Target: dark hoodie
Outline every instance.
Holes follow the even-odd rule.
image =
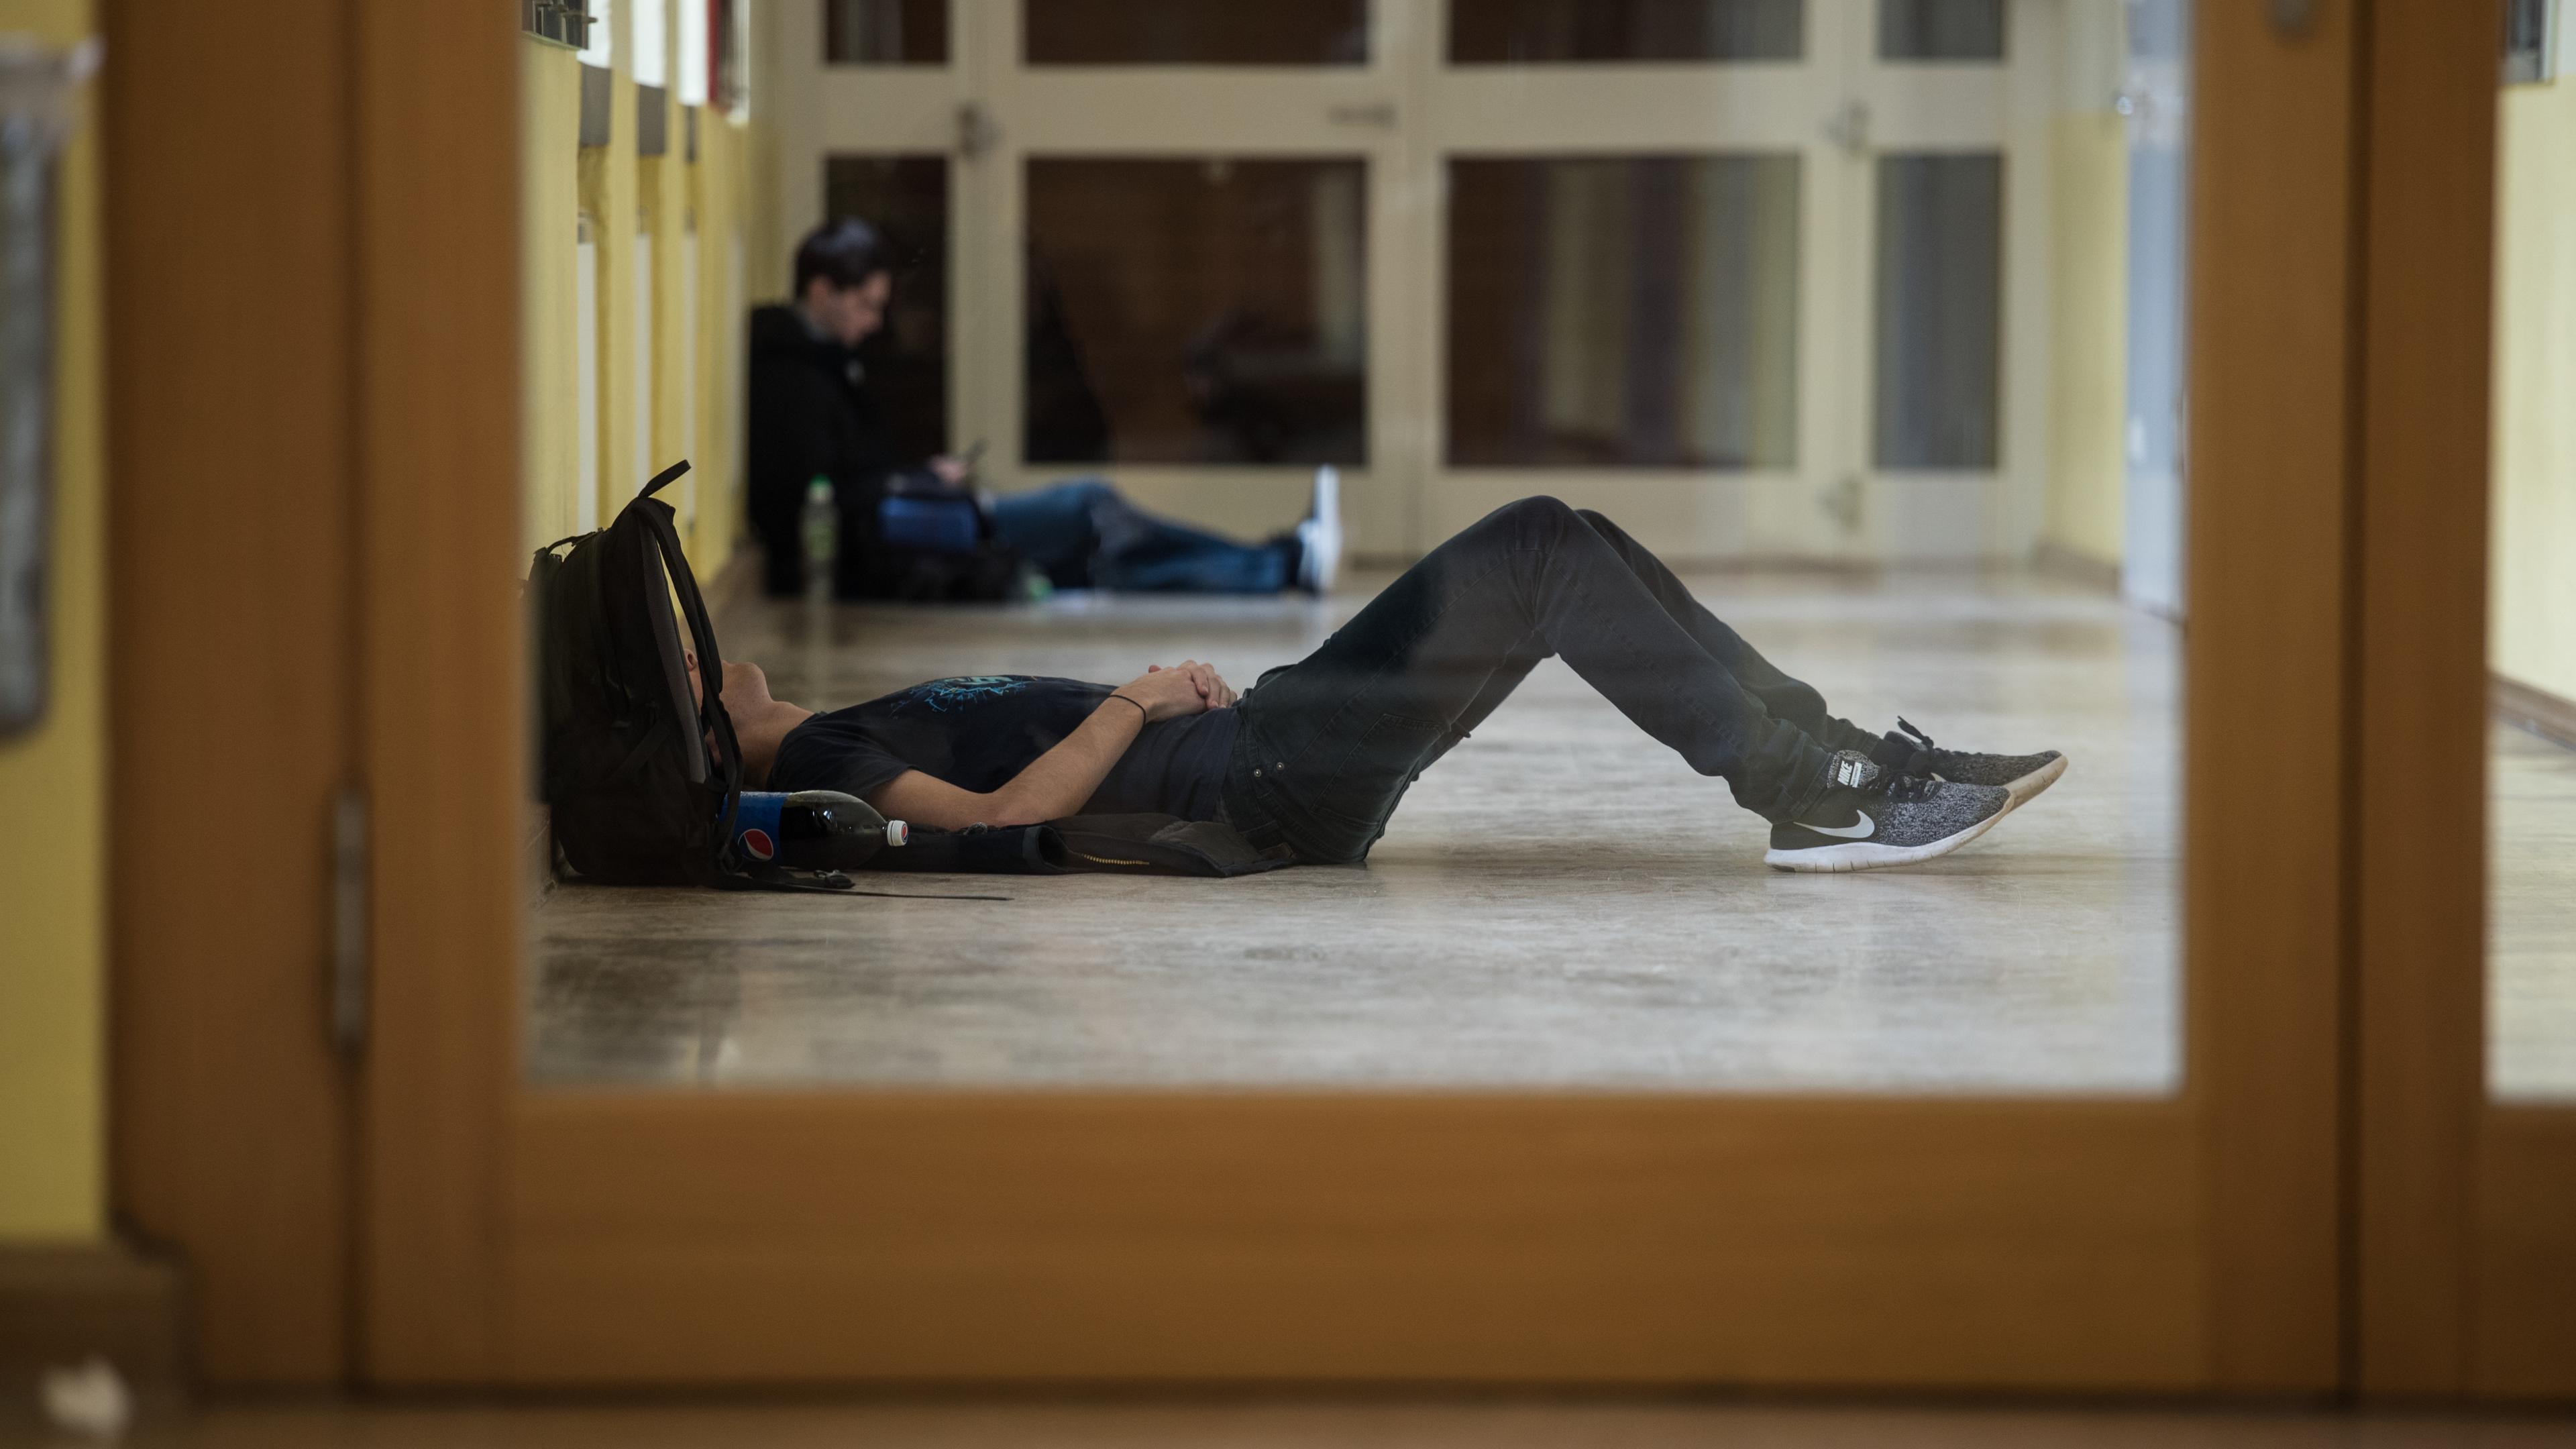
[[[750,520],[766,554],[765,582],[772,593],[796,593],[803,573],[799,519],[810,481],[821,476],[832,481],[844,526],[841,555],[853,560],[865,545],[851,533],[875,518],[891,472],[898,466],[884,420],[867,392],[857,352],[813,331],[793,305],[777,304],[756,308],[749,321],[746,490]]]

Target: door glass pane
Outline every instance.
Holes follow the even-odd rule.
[[[1879,58],[1896,61],[2000,61],[2005,57],[2005,0],[1879,0]]]
[[[1370,57],[1368,0],[1261,0],[1257,3],[1214,3],[1210,0],[1023,0],[1025,64],[1040,66],[1193,65],[1317,66],[1366,64]]]
[[[949,0],[822,0],[825,23],[824,55],[827,65],[886,64],[945,65],[949,58]]]
[[[2505,29],[2502,77],[2506,84],[2531,84],[2550,79],[2555,73],[2551,31],[2558,0],[2506,0],[2504,21]]]
[[[675,39],[676,74],[673,88],[675,101],[686,108],[706,105],[710,89],[709,51],[710,0],[680,0],[677,10],[677,33]]]
[[[884,326],[861,346],[870,393],[891,434],[897,458],[921,458],[945,452],[949,445],[949,163],[945,157],[921,155],[841,155],[826,159],[826,211],[830,217],[860,217],[881,233],[895,262],[894,287]]]
[[[1363,462],[1366,408],[1365,162],[1357,159],[1049,159],[1030,160],[1027,170],[1028,261],[1024,456],[1032,463],[1161,462],[1276,463]]]
[[[2563,81],[2507,84],[2500,93],[2494,338],[2489,663],[2494,688],[2490,763],[2488,1081],[2493,1096],[2517,1100],[2576,1100],[2576,467],[2576,412],[2568,402],[2576,383],[2576,185],[2568,173],[2566,139],[2576,120],[2576,94]],[[2576,45],[2561,16],[2555,61],[2562,72]]]
[[[1804,55],[1804,0],[1451,0],[1447,57],[1453,65],[1576,62],[1796,61]]]
[[[1796,464],[1799,157],[1786,155],[1454,159],[1449,165],[1447,386],[1448,460],[1453,466],[1548,465],[1779,468]]]
[[[633,80],[640,86],[659,88],[667,85],[668,54],[667,45],[667,12],[660,0],[642,0],[632,8],[632,35],[634,50],[632,61]]]
[[[1210,751],[1190,767],[1239,805],[1246,777],[1377,838],[1362,868],[1313,864],[1236,882],[1160,877],[860,878],[861,889],[1010,900],[859,900],[559,884],[538,909],[525,1067],[538,1082],[763,1088],[1454,1089],[2171,1096],[2186,1074],[2180,938],[2182,303],[2187,87],[2137,70],[2185,64],[2176,0],[2026,0],[2010,61],[1924,71],[1878,64],[1875,3],[1797,6],[1804,64],[1534,64],[1469,74],[1436,63],[1453,38],[1480,55],[1656,53],[1671,17],[1758,27],[1767,6],[1521,5],[1502,19],[1563,38],[1496,42],[1485,0],[1369,6],[1405,47],[1373,70],[1022,70],[1016,44],[957,70],[929,111],[822,106],[800,206],[746,213],[747,258],[703,256],[775,296],[805,212],[867,217],[902,259],[887,329],[868,343],[862,392],[904,458],[990,439],[978,470],[1044,572],[1044,596],[968,607],[734,594],[715,621],[726,658],[761,665],[778,700],[879,721],[902,698],[975,703],[1009,675],[1122,684],[1154,662],[1210,661],[1253,702],[1229,722],[1277,753]],[[1818,749],[1870,750],[1892,770],[1973,769],[2022,793],[1963,849],[1860,876],[1792,872],[1912,849],[1837,811],[1803,837],[1742,806],[1783,773],[1680,731],[1743,716],[1745,680]],[[1532,496],[1587,508],[1673,569],[1655,615],[1530,643],[1526,570],[1448,571],[1481,519]],[[1491,633],[1454,667],[1371,629],[1454,583]],[[1281,688],[1335,638],[1375,649],[1348,677],[1407,670],[1376,699]],[[1265,593],[1322,529],[1318,464],[1340,462],[1338,581]],[[746,540],[754,556],[835,547],[834,502]],[[932,155],[963,99],[989,101],[998,141],[973,162]],[[827,759],[780,764],[770,736],[763,789],[875,787]],[[848,90],[798,19],[781,92]],[[1589,547],[1585,596],[1636,605],[1635,572]],[[1200,24],[1249,24],[1315,8],[1194,0]],[[1872,115],[1860,161],[1817,127],[1856,100]],[[1689,43],[1736,57],[1787,44],[1781,33],[1700,31]],[[958,759],[907,728],[905,763],[949,779]],[[1184,13],[1086,7],[1106,32]],[[1014,20],[1018,0],[968,0],[956,21]],[[1652,644],[1650,668],[1602,658],[1610,639]],[[1887,739],[1902,716],[1939,741],[1943,756]],[[1011,716],[956,720],[979,754]],[[2008,290],[2000,209],[2008,160],[2014,213]],[[1711,649],[1746,666],[1712,688]]]
[[[1997,461],[2000,332],[2002,157],[1995,153],[1883,155],[1877,163],[1874,383],[1874,456],[1880,469],[1993,469]]]
[[[580,62],[585,65],[605,69],[611,66],[613,57],[613,8],[616,0],[589,0],[588,13],[591,21],[585,46],[580,53]]]

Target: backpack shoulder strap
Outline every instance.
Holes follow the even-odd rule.
[[[653,476],[640,491],[637,498],[650,498],[658,491],[690,470],[691,465],[688,460],[682,459]]]
[[[719,870],[730,864],[742,781],[740,744],[721,700],[721,659],[711,622],[677,535],[668,506],[640,498],[630,506],[663,561],[663,571],[678,600],[698,661],[701,699],[697,721],[716,743],[716,767],[726,800],[717,827]],[[657,476],[648,493],[686,470],[685,461]]]

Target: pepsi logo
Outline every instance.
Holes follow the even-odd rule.
[[[766,862],[775,856],[775,845],[770,835],[760,828],[754,827],[742,831],[740,841],[753,857]]]

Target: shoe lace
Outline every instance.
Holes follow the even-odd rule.
[[[1917,802],[1927,799],[1937,791],[1941,782],[1931,778],[1905,773],[1890,771],[1883,774],[1871,787],[1896,802]]]
[[[1900,730],[1915,742],[1914,752],[1896,772],[1903,775],[1924,776],[1936,774],[1934,741],[1927,735],[1901,716],[1897,722]]]

